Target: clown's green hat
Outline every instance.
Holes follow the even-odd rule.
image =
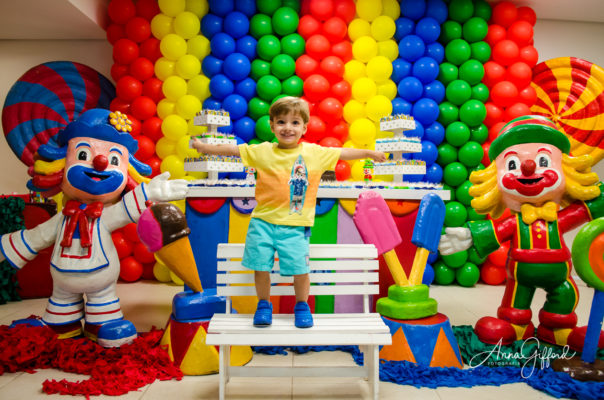
[[[508,147],[519,144],[532,143],[546,143],[557,147],[564,153],[568,154],[570,150],[570,143],[567,137],[563,133],[559,131],[554,123],[546,117],[535,115],[529,115],[516,118],[507,123],[501,130],[499,135],[492,143],[489,150],[489,157],[492,162],[496,157]]]

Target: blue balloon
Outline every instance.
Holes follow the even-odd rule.
[[[443,100],[445,96],[445,88],[443,84],[438,80],[434,80],[424,86],[423,97],[431,99],[440,104]]]
[[[414,104],[412,114],[417,122],[418,121],[425,126],[429,126],[437,120],[439,114],[439,110],[438,103],[431,99],[427,98],[421,98]]]
[[[228,55],[224,61],[223,67],[223,71],[226,76],[235,81],[240,81],[248,77],[251,70],[251,64],[248,58],[244,55],[240,53],[233,53]]]
[[[231,120],[236,120],[242,118],[247,112],[247,101],[241,96],[237,94],[231,94],[226,97],[223,101],[223,108],[230,113]]]
[[[392,100],[393,111],[392,112],[393,115],[401,114],[410,115],[411,113],[412,108],[412,104],[409,102],[405,100],[400,97],[397,97]]]
[[[402,17],[396,20],[395,23],[396,29],[395,33],[394,38],[397,42],[407,35],[412,34],[415,28],[415,23],[411,19]]]
[[[398,85],[398,92],[399,96],[406,100],[410,102],[414,102],[420,98],[421,98],[423,91],[423,87],[421,82],[416,77],[408,76],[400,81]]]
[[[216,34],[222,32],[223,28],[223,19],[217,15],[211,14],[207,14],[200,20],[201,31],[206,38],[211,38]]]
[[[219,58],[224,60],[227,56],[234,52],[236,47],[235,41],[230,35],[221,32],[214,35],[210,41],[210,45],[211,49],[213,55]]]
[[[229,13],[233,11],[235,7],[234,0],[208,0],[210,12],[222,17],[226,16]]]
[[[232,81],[223,74],[218,74],[211,78],[209,86],[212,96],[219,100],[222,100],[234,92],[234,86]]]
[[[429,141],[433,143],[437,146],[441,144],[444,139],[445,135],[445,129],[442,124],[436,121],[429,126],[425,128],[424,139]]]
[[[426,264],[424,271],[424,274],[422,278],[422,284],[429,286],[433,283],[435,277],[435,273],[433,268],[430,264]],[[436,253],[432,253],[430,254],[435,254],[436,256]]]
[[[229,134],[233,132],[233,129],[232,124],[227,126],[222,126],[218,127],[217,131],[221,133],[229,133]]]
[[[245,35],[236,41],[236,52],[244,54],[252,62],[256,57],[256,52],[257,40],[249,35]],[[443,55],[444,53],[444,47],[443,49]]]
[[[442,0],[428,0],[427,4],[426,15],[427,17],[431,17],[435,19],[440,24],[444,23],[448,17],[448,7],[446,3]]]
[[[433,183],[438,183],[442,182],[443,174],[442,168],[436,163],[433,163],[431,166],[426,169],[425,181]]]
[[[235,88],[235,92],[243,97],[249,102],[252,98],[256,96],[256,82],[251,78],[246,78],[236,84]]]
[[[430,253],[427,260],[428,264],[433,264],[438,258],[438,252],[430,252]]]
[[[222,73],[222,68],[224,61],[215,57],[210,54],[203,59],[202,64],[202,70],[205,75],[210,78],[218,74]]]
[[[235,11],[228,14],[225,18],[223,23],[224,31],[228,34],[235,39],[239,39],[247,34],[249,30],[249,19],[245,14]]]
[[[412,64],[407,61],[401,58],[396,58],[392,63],[393,71],[391,77],[392,81],[398,84],[402,79],[408,76],[411,72]]]
[[[409,18],[413,20],[417,20],[424,16],[426,8],[426,4],[424,0],[402,0],[400,5],[401,11],[402,16]]]
[[[247,16],[249,18],[253,17],[256,13],[256,0],[235,0],[235,8],[236,10],[241,12]]]
[[[422,38],[425,43],[427,44],[435,42],[438,38],[440,34],[440,25],[437,20],[431,17],[425,17],[418,21],[415,28],[415,34]]]
[[[246,143],[253,139],[255,135],[255,122],[251,117],[245,116],[236,121],[233,125],[234,132],[237,137],[242,139]]]
[[[202,106],[203,108],[204,109],[219,110],[223,107],[222,106],[221,102],[217,99],[212,97],[210,97],[205,100],[204,101]]]
[[[425,161],[427,167],[431,166],[435,162],[438,157],[438,150],[435,144],[427,140],[422,140],[422,152],[414,154],[414,159],[419,159]]]
[[[411,137],[416,137],[421,139],[424,135],[424,128],[420,121],[415,121],[415,125],[416,125],[414,129],[405,132],[405,135]]]
[[[419,79],[424,85],[429,83],[433,81],[438,77],[439,71],[439,66],[437,62],[433,59],[429,57],[422,57],[413,64],[412,72],[413,76]]]
[[[420,182],[423,180],[424,176],[420,174],[411,174],[407,175],[404,175],[404,181],[411,182]]]
[[[425,52],[425,45],[423,41],[419,36],[415,35],[408,35],[403,37],[399,43],[399,53],[402,58],[408,61],[413,62],[423,56]]]
[[[432,43],[431,43],[426,46],[425,55],[432,58],[437,61],[438,64],[442,63],[444,59],[445,53],[444,47],[440,43],[436,42]]]

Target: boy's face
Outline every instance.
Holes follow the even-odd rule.
[[[306,131],[307,127],[300,115],[296,113],[290,112],[291,113],[275,116],[270,122],[270,126],[278,141],[278,147],[286,149],[296,148],[299,141]]]

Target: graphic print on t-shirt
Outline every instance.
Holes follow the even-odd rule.
[[[301,155],[299,155],[291,170],[291,177],[288,183],[290,190],[290,214],[299,213],[297,214],[302,214],[306,191],[308,186],[308,174],[305,162]]]

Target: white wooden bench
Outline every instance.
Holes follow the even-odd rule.
[[[353,314],[313,314],[314,326],[307,329],[295,328],[293,314],[274,314],[272,326],[259,328],[253,326],[253,314],[230,314],[230,296],[255,295],[253,274],[241,265],[244,244],[219,244],[217,254],[218,259],[217,294],[227,297],[227,314],[215,314],[210,321],[206,339],[206,344],[219,346],[219,395],[221,400],[225,398],[226,384],[230,377],[246,376],[261,377],[362,377],[368,380],[370,393],[374,399],[378,399],[379,371],[379,346],[392,344],[389,330],[378,313],[369,313],[369,295],[379,293],[377,249],[372,245],[354,244],[310,245],[310,276],[311,284],[310,295],[363,295],[364,312]],[[364,366],[328,367],[236,367],[230,366],[230,345],[268,346],[357,345],[364,354]],[[272,284],[282,284],[271,288],[271,295],[293,295],[292,277],[281,277],[278,272],[279,268],[277,259],[271,277]]]

